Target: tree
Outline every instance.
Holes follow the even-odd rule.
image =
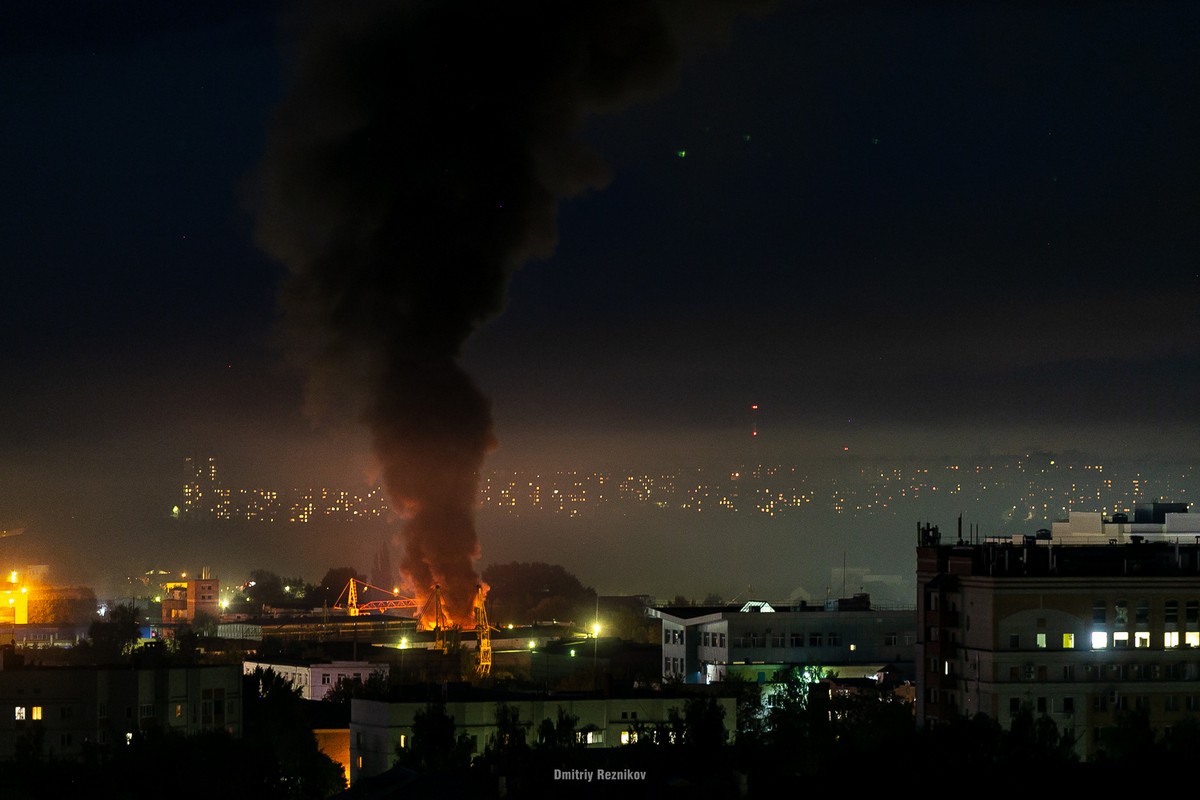
[[[1148,712],[1143,709],[1119,711],[1114,718],[1114,724],[1104,729],[1099,760],[1126,765],[1151,765],[1157,752],[1155,731],[1150,724]]]
[[[1008,731],[1002,739],[1002,749],[998,756],[999,761],[1009,764],[1027,764],[1033,767],[1063,764],[1077,760],[1073,739],[1060,733],[1054,720],[1044,715],[1035,716],[1028,704],[1023,704],[1012,720]],[[1131,731],[1131,741],[1140,746],[1144,741],[1143,728],[1135,726]],[[1147,716],[1144,731],[1150,732]],[[1148,740],[1153,743],[1153,732]]]
[[[604,627],[603,635],[615,637],[630,642],[644,644],[653,644],[659,641],[661,623],[657,620],[626,606],[619,606],[605,610],[603,623]]]
[[[727,736],[724,720],[725,716],[725,709],[718,701],[715,696],[694,696],[685,702],[683,714],[684,727],[683,732],[683,742],[687,747],[707,753],[716,753],[726,744]]]
[[[417,711],[414,715],[412,740],[408,748],[397,747],[397,762],[422,772],[443,774],[463,772],[469,766],[471,743],[466,734],[456,734],[455,718],[447,714],[444,701],[436,700],[427,704],[425,709]]]
[[[584,749],[584,745],[580,740],[577,729],[578,717],[567,712],[560,705],[557,709],[556,721],[548,718],[543,719],[539,726],[535,749],[545,753],[554,753],[558,754],[578,752]]]
[[[1189,757],[1193,754],[1200,751],[1200,721],[1193,715],[1188,715],[1175,722],[1163,732],[1161,739],[1161,746],[1168,759],[1176,761],[1180,758]]]
[[[377,669],[368,674],[365,679],[348,676],[342,676],[327,693],[324,698],[324,702],[331,702],[349,707],[352,698],[383,700],[387,700],[393,697],[395,688],[389,677],[384,674],[382,670]]]
[[[192,626],[184,624],[178,628],[169,643],[170,650],[177,664],[196,664],[200,659],[201,652],[199,644],[200,635]]]
[[[289,790],[288,797],[306,800],[319,800],[345,788],[344,776],[341,766],[320,751],[302,699],[300,689],[271,669],[259,667],[243,678],[244,727],[246,739],[263,743]]]
[[[824,669],[810,667],[793,667],[780,672],[765,702],[763,740],[779,754],[788,754],[792,767],[806,774],[813,774],[825,758],[831,734],[828,730],[827,712],[812,708],[814,698],[809,688],[824,676]]]
[[[591,619],[596,597],[595,590],[582,585],[578,578],[561,566],[540,562],[511,562],[490,565],[482,572],[482,579],[489,587],[487,598],[490,619],[500,624],[510,623],[528,623],[548,619],[570,619],[581,614],[587,609],[586,619]]]
[[[195,615],[191,625],[194,631],[201,637],[214,637],[218,634],[219,619],[206,611],[198,611]]]
[[[736,699],[736,729],[734,733],[734,743],[741,749],[756,751],[760,750],[764,740],[765,730],[765,709],[761,685],[733,672],[725,678],[725,683],[733,689]]]
[[[352,567],[345,566],[329,568],[319,583],[313,590],[315,603],[328,607],[336,606],[343,593],[352,579],[365,583],[367,578]],[[341,602],[346,603],[344,597]]]
[[[130,655],[140,636],[141,611],[136,605],[123,603],[110,608],[105,616],[93,620],[89,626],[88,639],[90,646],[90,658],[99,663],[111,663]]]
[[[484,757],[504,773],[519,772],[525,766],[529,752],[529,747],[526,741],[526,728],[520,721],[518,707],[501,702],[495,706],[496,733],[490,735],[484,749]]]
[[[265,606],[276,605],[280,603],[284,596],[283,588],[284,584],[282,578],[273,572],[263,569],[254,569],[249,573],[249,577],[246,583],[245,594],[253,608],[259,609]]]

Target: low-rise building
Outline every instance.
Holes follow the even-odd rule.
[[[117,666],[100,667],[88,666],[52,667],[28,666],[7,647],[0,675],[0,760],[10,760],[19,752],[47,757],[71,759],[82,757],[92,747],[102,748],[121,743],[140,732],[155,729],[187,734],[223,729],[239,737],[242,732],[242,676],[236,665],[161,667]]]
[[[161,607],[162,625],[166,628],[172,628],[182,624],[195,624],[198,619],[205,617],[216,623],[221,614],[219,593],[220,589],[219,580],[211,575],[209,569],[204,568],[199,578],[185,579],[166,582],[163,586],[163,593],[161,597]]]
[[[308,700],[322,700],[342,679],[365,681],[375,672],[387,677],[390,669],[388,663],[361,661],[339,661],[275,659],[244,660],[242,667],[243,674],[250,675],[257,669],[270,669],[299,689],[302,698]]]
[[[537,728],[543,720],[557,721],[560,711],[576,719],[575,729],[581,743],[591,748],[618,747],[636,742],[637,737],[669,722],[673,711],[680,715],[692,693],[631,692],[623,696],[608,696],[586,693],[557,695],[544,693],[534,696],[478,691],[465,691],[444,697],[445,713],[454,720],[456,733],[467,736],[473,753],[481,753],[489,738],[496,733],[496,708],[501,702],[516,710],[518,720],[531,729],[526,741],[534,740]],[[352,787],[359,779],[383,773],[395,764],[398,750],[411,746],[415,716],[429,707],[429,701],[394,702],[354,698],[351,702],[350,737],[350,782]],[[727,736],[737,728],[737,702],[734,696],[712,695],[722,710]]]
[[[819,667],[847,678],[873,676],[887,670],[895,680],[914,676],[916,613],[915,608],[873,608],[868,594],[860,594],[849,598],[833,599],[823,604],[777,607],[764,601],[752,601],[739,606],[704,607],[686,606],[648,609],[648,613],[662,621],[662,679],[707,684],[724,681],[736,675],[759,683],[771,682],[780,670],[795,666]]]

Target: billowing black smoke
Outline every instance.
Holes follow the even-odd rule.
[[[669,7],[644,0],[360,2],[319,4],[299,15],[290,90],[273,121],[264,168],[259,226],[260,243],[291,271],[284,292],[284,322],[294,355],[310,372],[310,399],[347,401],[370,429],[389,495],[404,519],[402,571],[418,593],[440,583],[450,616],[467,622],[476,585],[479,548],[474,519],[479,470],[495,442],[489,401],[460,366],[461,347],[474,330],[503,309],[508,278],[527,260],[553,251],[558,201],[606,181],[605,165],[578,140],[586,116],[665,89],[675,77],[680,41]],[[687,17],[722,26],[746,3],[679,3]]]

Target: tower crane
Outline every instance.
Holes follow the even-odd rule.
[[[345,609],[348,615],[354,617],[396,608],[414,608],[418,605],[415,599],[401,596],[395,591],[390,591],[352,578],[344,589],[332,608],[339,609]],[[364,593],[369,589],[383,594],[389,599],[360,602],[359,583]],[[346,604],[342,606],[342,597],[346,597]]]
[[[435,584],[431,595],[425,606],[420,609],[419,616],[423,624],[432,616],[435,639],[435,649],[439,650],[444,653],[448,652],[449,647],[446,637],[448,623],[441,598],[441,584]],[[428,612],[432,603],[432,615]]]
[[[474,605],[475,624],[478,640],[475,670],[478,677],[487,677],[490,673],[492,662],[492,650],[490,638],[490,630],[485,607],[485,596],[482,585],[478,585],[476,599]]]

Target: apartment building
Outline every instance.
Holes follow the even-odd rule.
[[[1036,715],[1048,717],[1075,740],[1077,754],[1088,760],[1103,749],[1105,732],[1125,710],[1145,712],[1154,730],[1163,730],[1186,715],[1200,713],[1200,524],[1200,515],[1190,515],[1177,504],[1156,504],[1135,514],[1135,521],[1085,514],[1029,536],[964,540],[961,529],[954,540],[945,542],[937,526],[918,526],[918,557],[917,722],[931,725],[961,715],[987,714],[1006,727],[1024,705]]]
[[[119,745],[140,732],[156,729],[188,734],[223,729],[239,737],[242,732],[242,677],[237,665],[170,667],[92,666],[52,667],[30,666],[7,646],[0,667],[0,760],[13,759],[18,751],[48,758],[77,759],[93,748]]]

